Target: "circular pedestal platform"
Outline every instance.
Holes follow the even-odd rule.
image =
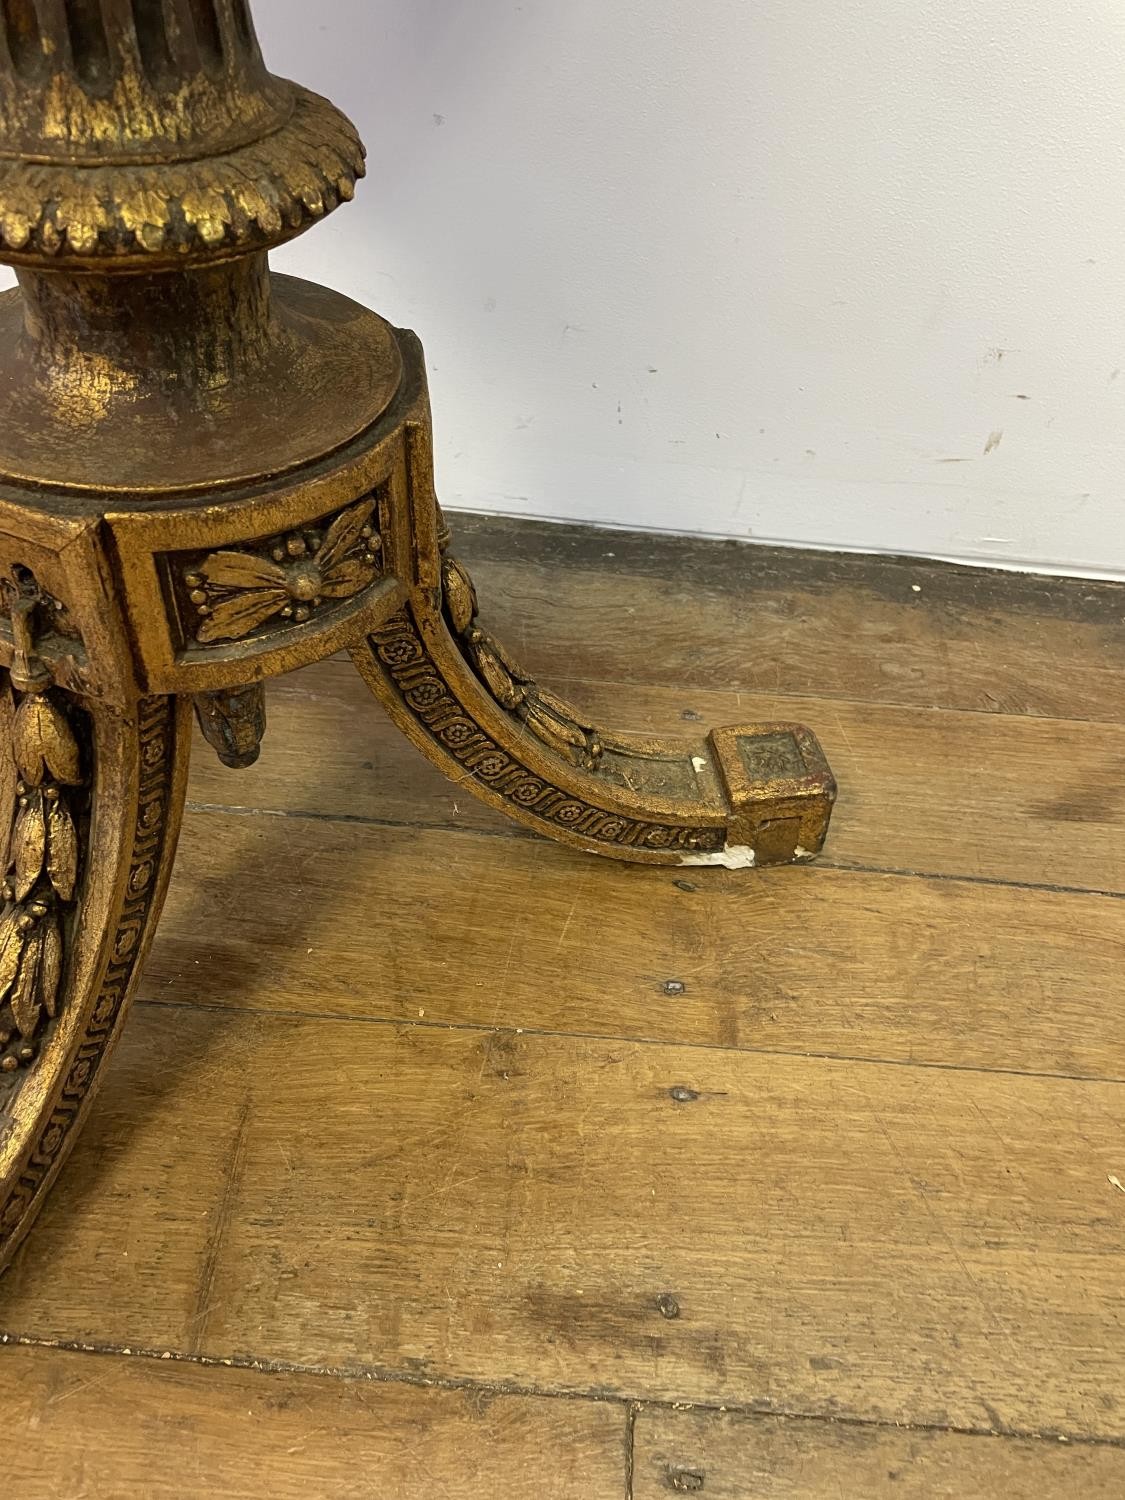
[[[393,400],[402,380],[402,360],[393,330],[381,317],[338,293],[288,276],[273,275],[270,341],[262,355],[225,382],[188,391],[166,383],[153,387],[113,367],[103,354],[105,369],[75,368],[61,374],[43,367],[34,344],[24,336],[22,295],[18,290],[0,295],[0,478],[27,488],[27,501],[74,514],[103,511],[126,497],[141,508],[184,499],[186,494],[283,475],[339,450],[378,420]]]

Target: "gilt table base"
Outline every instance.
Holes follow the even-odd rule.
[[[265,73],[244,0],[135,0],[103,36],[91,8],[62,0],[28,0],[0,11],[0,256],[18,267],[22,287],[0,299],[0,803],[13,809],[0,913],[0,1266],[13,1254],[74,1140],[126,1013],[167,889],[184,799],[191,713],[228,766],[253,763],[265,728],[264,681],[345,648],[380,703],[417,748],[461,787],[532,829],[587,852],[654,865],[743,868],[812,858],[824,842],[836,787],[814,736],[801,726],[779,722],[718,729],[694,744],[638,738],[595,725],[530,677],[490,633],[468,573],[457,560],[434,490],[430,413],[419,341],[337,294],[269,272],[266,252],[350,196],[363,159],[352,129],[327,103]],[[71,130],[89,130],[89,156],[60,140],[42,85],[47,67],[64,72]],[[163,52],[152,53],[153,35],[174,14]],[[195,78],[194,94],[176,90],[176,67]]]

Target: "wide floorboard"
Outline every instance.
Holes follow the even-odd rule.
[[[647,1500],[693,1491],[727,1500],[787,1497],[1118,1497],[1125,1481],[1125,587],[466,518],[461,529],[489,622],[544,681],[621,728],[697,730],[699,719],[804,718],[821,736],[842,786],[832,837],[819,865],[754,873],[613,866],[544,842],[507,823],[412,756],[342,659],[274,684],[264,759],[243,775],[223,771],[200,742],[174,886],[132,1018],[84,1134],[33,1234],[0,1284],[0,1379],[7,1487],[23,1500],[113,1496]]]

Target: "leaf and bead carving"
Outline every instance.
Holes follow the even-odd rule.
[[[538,685],[496,639],[479,627],[476,590],[468,573],[454,557],[447,555],[443,558],[443,589],[446,618],[473,667],[499,705],[522,720],[543,743],[585,770],[597,770],[605,751],[596,728],[582,723],[570,706]]]
[[[34,651],[32,624],[41,596],[21,595],[10,611],[16,648],[10,675],[12,689],[19,695],[12,721],[12,753],[18,777],[0,895],[4,899],[0,920],[0,1072],[13,1073],[35,1060],[39,1035],[46,1020],[57,1016],[64,963],[64,932],[77,898],[80,858],[79,834],[73,800],[85,785],[81,750],[68,714],[55,698],[51,678]]]
[[[297,530],[257,551],[218,550],[184,573],[190,599],[200,616],[195,636],[199,644],[241,639],[275,618],[303,625],[327,602],[352,598],[373,582],[382,571],[382,542],[375,525],[376,499],[369,497],[337,515],[323,532],[313,529]]]

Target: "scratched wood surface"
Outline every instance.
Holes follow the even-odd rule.
[[[635,1430],[634,1500],[668,1500],[668,1495],[700,1493],[708,1500],[802,1500],[809,1496],[831,1496],[835,1500],[1039,1500],[1118,1500],[1125,1491],[1125,1451],[1118,1447],[1021,1440],[929,1430],[907,1430],[834,1422],[807,1422],[733,1414],[672,1411],[654,1407],[638,1414]]]
[[[1125,1077],[1125,901],[1098,895],[809,867],[771,871],[750,882],[739,872],[622,867],[535,839],[482,837],[470,831],[387,827],[311,818],[237,817],[196,810],[186,819],[178,874],[141,990],[151,1000],[260,1010],[569,1032],[782,1051],[1117,1078]],[[237,923],[229,919],[232,886],[241,879]],[[430,916],[425,942],[419,943],[419,911]]]
[[[23,1337],[298,1366],[370,1370],[510,1389],[752,1406],[884,1422],[1097,1436],[1125,1402],[1125,1329],[1119,1316],[1125,1221],[1113,1183],[1125,1135],[1125,1089],[1117,1083],[777,1055],[500,1030],[146,1008],[135,1017],[118,1066],[117,1104],[92,1120],[77,1161],[3,1290],[6,1327]],[[176,1056],[188,1076],[144,1087],[151,1056]]]
[[[1125,731],[1121,724],[1125,587],[968,573],[935,565],[728,548],[664,540],[470,520],[465,543],[495,627],[547,679],[557,630],[566,691],[626,728],[787,715],[815,725],[842,781],[836,825],[822,866],[748,874],[632,868],[584,858],[514,830],[411,757],[340,660],[275,685],[264,761],[240,778],[198,753],[178,873],[136,1010],[82,1142],[0,1294],[0,1390],[6,1421],[5,1476],[19,1495],[633,1496],[688,1492],[733,1496],[1121,1494],[1125,1456],[1125,1331],[1119,1310],[1125,1240]]]
[[[400,1494],[443,1500],[521,1500],[540,1495],[572,1500],[619,1495],[625,1425],[620,1411],[604,1403],[495,1396],[476,1390],[443,1390],[353,1378],[325,1379],[290,1373],[264,1373],[178,1362],[93,1356],[58,1350],[9,1347],[4,1353],[6,1493],[27,1500],[114,1496],[148,1500],[302,1500],[325,1494],[335,1500],[362,1500]]]

